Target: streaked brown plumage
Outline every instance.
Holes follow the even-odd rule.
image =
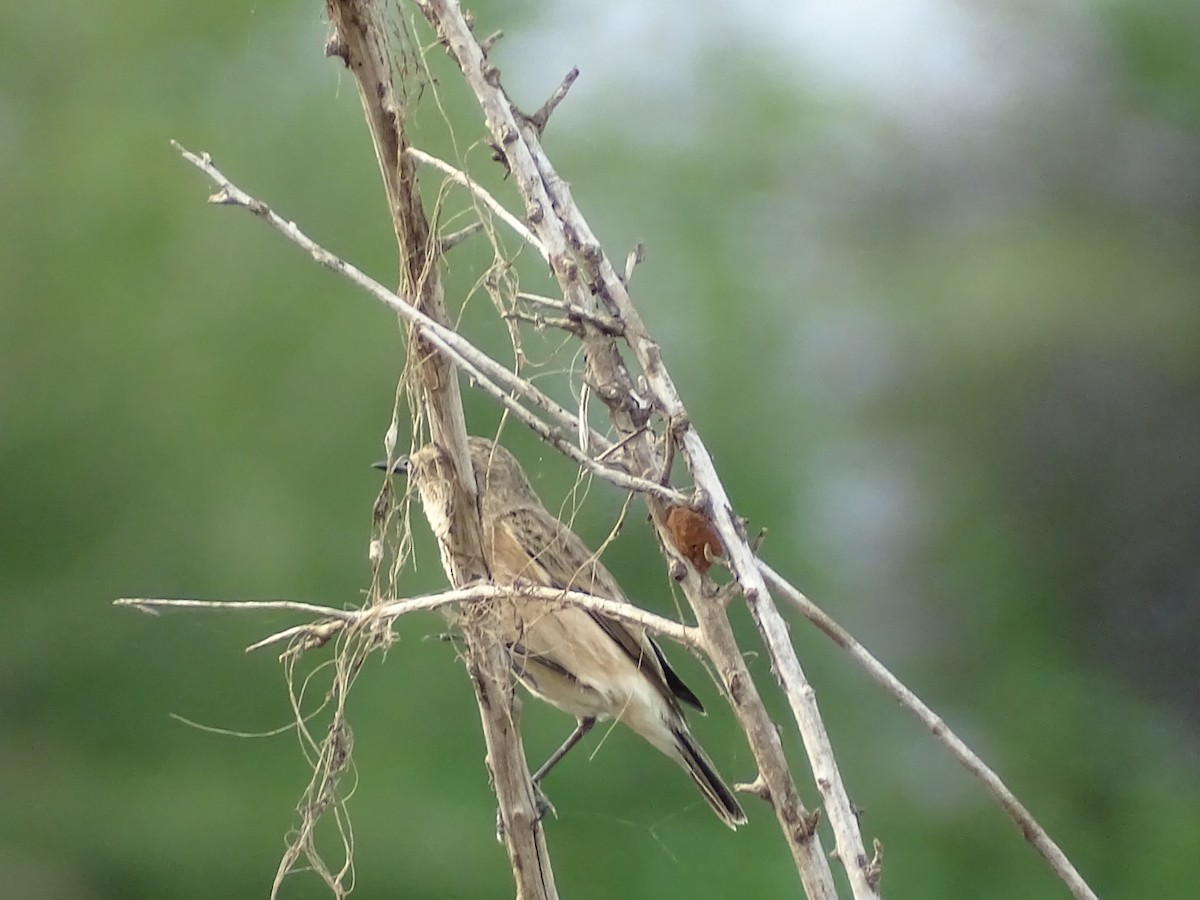
[[[579,607],[518,597],[495,610],[499,636],[512,649],[515,675],[534,694],[578,718],[581,726],[539,774],[543,774],[596,720],[617,719],[686,769],[715,813],[732,829],[746,821],[743,811],[701,747],[691,735],[683,718],[682,703],[704,710],[697,696],[684,684],[643,629]],[[496,585],[523,583],[582,591],[599,597],[628,602],[611,574],[578,536],[545,509],[513,454],[489,440],[471,436],[469,444],[479,492],[484,530],[484,557]],[[432,443],[409,457],[409,476],[426,498],[430,479],[446,477],[448,457]]]

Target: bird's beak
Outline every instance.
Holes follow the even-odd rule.
[[[410,459],[406,456],[401,456],[391,463],[386,460],[379,461],[373,464],[373,467],[392,475],[399,474],[407,475],[410,470]]]

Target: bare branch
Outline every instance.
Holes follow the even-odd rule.
[[[430,232],[417,183],[415,161],[407,153],[406,98],[392,82],[402,70],[393,57],[393,37],[383,4],[349,0],[325,0],[347,67],[354,77],[379,164],[401,258],[398,292],[435,323],[448,326],[438,248]],[[466,658],[488,750],[487,761],[502,816],[519,818],[529,827],[509,829],[504,838],[518,895],[529,900],[554,900],[557,896],[553,870],[540,821],[533,812],[533,789],[516,720],[511,671],[503,648],[490,644],[468,618],[461,623],[467,646]],[[431,437],[449,455],[454,471],[445,509],[449,527],[438,536],[439,551],[448,578],[454,588],[487,578],[482,531],[458,376],[451,356],[432,343],[428,331],[414,328],[408,318],[408,369],[412,416],[428,421]],[[379,586],[375,572],[372,593]]]
[[[266,601],[236,601],[160,598],[123,598],[113,601],[113,605],[146,611],[166,609],[201,609],[231,612],[300,612],[330,620],[344,628],[387,625],[400,617],[414,612],[435,610],[453,605],[518,597],[580,607],[641,627],[695,650],[700,647],[699,630],[694,626],[684,625],[625,602],[608,599],[578,591],[567,591],[528,584],[517,588],[499,587],[489,584],[476,585],[409,598],[399,598],[351,610],[286,600]]]
[[[546,251],[530,230],[487,191],[465,173],[439,158],[413,147],[408,147],[406,153],[414,159],[446,174],[450,180],[466,188],[490,210],[542,256],[547,257]]]
[[[239,601],[188,599],[146,598],[121,598],[113,601],[113,606],[133,608],[143,612],[151,613],[161,609],[215,609],[244,612],[279,611],[301,612],[313,615],[334,618],[349,622],[354,621],[359,617],[356,611],[340,609],[302,602],[284,600],[264,601]]]
[[[624,335],[624,327],[620,320],[611,317],[600,315],[568,305],[562,301],[540,295],[527,292],[517,292],[516,299],[525,301],[564,312],[566,320],[574,324],[581,324],[586,321],[608,336],[619,337]]]
[[[550,117],[559,104],[565,99],[570,89],[580,74],[578,68],[572,68],[545,103],[534,113],[526,117],[528,121],[534,128],[539,135],[543,133],[549,121]]]
[[[443,256],[452,249],[472,236],[482,231],[484,227],[482,222],[476,221],[454,232],[439,238],[438,245],[439,254]]]
[[[484,53],[488,53],[498,40],[502,39],[504,32],[501,30],[496,30],[480,41],[480,46]]]
[[[210,177],[220,188],[210,198],[211,202],[243,208],[265,221],[291,241],[309,253],[318,263],[344,277],[393,310],[415,328],[422,337],[477,381],[479,387],[492,396],[546,441],[592,473],[624,489],[658,497],[667,502],[687,502],[681,494],[658,483],[634,476],[614,467],[603,465],[585,454],[563,435],[528,411],[516,398],[522,397],[541,408],[569,430],[577,429],[579,419],[531,384],[485,354],[455,331],[437,322],[375,280],[311,239],[293,222],[283,219],[267,204],[243,191],[218,170],[207,153],[196,154],[173,142],[183,157]],[[592,446],[601,449],[611,446],[611,442],[593,431]]]
[[[1022,833],[1078,900],[1095,900],[1096,895],[1054,841],[997,775],[947,726],[945,722],[914,694],[846,630],[768,565],[760,560],[757,566],[777,593],[844,651],[881,687],[907,711],[918,719],[964,768],[978,780],[1012,819]]]
[[[342,630],[345,624],[342,619],[322,622],[307,623],[283,630],[258,641],[244,648],[247,653],[278,643],[290,642],[287,650],[280,656],[281,660],[293,656],[324,646]],[[305,638],[298,643],[293,642],[299,637]]]

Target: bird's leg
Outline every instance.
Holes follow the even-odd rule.
[[[554,811],[554,807],[541,789],[541,781],[551,770],[591,729],[597,720],[593,717],[585,717],[577,720],[577,725],[573,731],[563,743],[532,776],[531,780],[535,791],[535,799],[539,819],[545,816],[547,812]]]
[[[578,718],[576,727],[569,737],[563,743],[531,777],[536,788],[552,768],[591,730],[597,720],[593,717]]]
[[[531,779],[535,793],[535,801],[538,819],[542,819],[547,812],[554,811],[554,807],[541,790],[540,782],[551,770],[592,728],[597,720],[593,717],[578,718],[576,727],[564,742],[533,775]],[[496,834],[498,843],[503,841],[504,829],[501,814],[498,809],[496,819]]]

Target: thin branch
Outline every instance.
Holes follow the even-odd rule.
[[[566,97],[570,89],[578,77],[580,73],[578,68],[572,68],[545,103],[534,113],[526,117],[539,135],[543,133],[553,112]]]
[[[1078,900],[1096,900],[1096,895],[1054,841],[998,776],[951,730],[941,718],[923,702],[839,624],[767,564],[759,560],[757,566],[775,591],[852,658],[858,665],[904,709],[917,718],[969,773],[978,780],[1012,819],[1022,833]]]
[[[285,600],[263,601],[236,601],[191,599],[140,598],[121,598],[113,601],[113,606],[133,608],[145,613],[155,613],[160,609],[219,609],[225,611],[249,612],[254,611],[279,611],[298,612],[338,619],[348,622],[356,621],[359,616],[359,611],[340,609],[309,603]]]
[[[502,30],[496,30],[480,41],[480,45],[485,54],[490,51],[493,46],[503,37],[504,33]]]
[[[564,303],[560,300],[545,296],[528,292],[516,292],[515,297],[519,300],[524,300],[530,303],[562,311],[566,308]]]
[[[439,238],[438,245],[439,254],[443,256],[451,250],[472,236],[482,231],[484,227],[482,221],[476,221],[456,231]]]
[[[324,646],[339,633],[344,630],[344,622],[340,620],[328,621],[304,624],[292,627],[268,636],[246,647],[245,652],[249,653],[277,643],[289,642],[289,648],[281,655],[281,659],[298,655],[309,650]],[[292,643],[295,639],[303,636],[304,640],[298,643]]]
[[[112,602],[115,606],[132,608],[145,612],[167,609],[204,609],[231,612],[300,612],[333,620],[344,628],[389,624],[399,617],[415,612],[435,610],[456,604],[467,604],[493,600],[510,600],[514,597],[580,607],[637,626],[693,649],[700,648],[699,630],[694,626],[684,625],[625,602],[600,597],[582,592],[528,585],[515,588],[478,584],[469,587],[449,590],[411,598],[400,598],[352,610],[286,600],[268,601],[235,601],[159,598],[121,598]]]
[[[531,231],[486,190],[467,174],[437,157],[413,147],[408,147],[406,153],[414,159],[442,172],[452,181],[466,188],[489,209],[541,255],[545,260],[547,256],[545,249]]]
[[[568,320],[574,322],[581,322],[585,321],[593,325],[603,333],[613,337],[619,337],[624,335],[624,327],[619,320],[606,316],[596,315],[591,312],[567,304],[562,301],[540,295],[527,292],[516,292],[516,299],[525,301],[564,312]]]
[[[210,197],[210,202],[242,208],[262,219],[311,256],[315,261],[345,278],[397,313],[435,347],[476,380],[477,384],[548,442],[595,475],[624,489],[654,496],[668,502],[687,502],[682,494],[657,483],[600,463],[585,454],[559,432],[539,419],[517,401],[516,396],[523,397],[541,408],[569,430],[577,429],[578,419],[534,386],[485,354],[455,331],[440,324],[356,267],[312,240],[293,222],[283,219],[267,204],[239,188],[216,167],[207,153],[196,154],[173,142],[183,157],[216,183],[219,190]],[[601,435],[592,434],[593,446],[604,449],[612,444]]]
[[[195,154],[173,141],[173,145],[187,161],[202,171],[217,185],[218,191],[208,198],[211,203],[242,208],[262,219],[311,256],[316,262],[340,275],[393,310],[456,364],[468,368],[478,380],[497,379],[503,388],[525,397],[568,427],[574,427],[575,417],[531,384],[485,354],[455,331],[432,319],[413,304],[307,236],[295,223],[282,218],[265,202],[254,197],[236,185],[215,166],[207,153]]]

